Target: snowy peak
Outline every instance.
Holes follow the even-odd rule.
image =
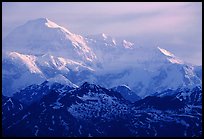
[[[107,39],[107,35],[104,33],[102,33],[102,37],[105,39]]]
[[[162,48],[158,47],[157,47],[160,52],[165,56],[166,56],[168,61],[175,64],[183,64],[184,62],[180,59],[177,57],[172,53]]]
[[[92,37],[96,39],[97,40],[104,40],[111,39],[113,38],[109,35],[105,33],[101,33],[94,35],[89,35]]]
[[[47,18],[40,18],[38,19],[27,22],[29,23],[34,22],[32,23],[39,24],[43,24],[50,28],[63,28],[57,24],[56,23],[52,21]]]
[[[52,21],[47,18],[39,18],[37,19],[27,21],[24,25],[20,26],[22,27],[26,27],[25,26],[29,28],[32,27],[37,27],[34,29],[43,28],[41,27],[52,28],[58,28],[62,27],[58,25]]]
[[[19,62],[26,65],[26,66],[29,70],[31,73],[37,73],[42,74],[42,73],[38,67],[37,66],[35,62],[36,61],[36,57],[35,56],[22,54],[16,52],[12,52],[8,54],[9,57],[16,62]]]
[[[80,61],[90,63],[96,59],[95,55],[92,51],[87,44],[85,40],[82,36],[74,34],[69,31],[65,28],[61,26],[60,26],[46,18],[40,18],[38,19],[29,21],[23,25],[20,26],[13,30],[3,41],[3,45],[4,51],[13,51],[31,55],[40,55],[49,53],[50,54],[54,56],[59,56],[71,59],[76,61]]]
[[[163,54],[169,57],[175,57],[174,54],[173,54],[170,52],[162,48],[158,47],[157,47]]]
[[[115,39],[115,38],[105,33],[99,33],[101,34],[91,35],[90,35],[85,38],[89,41],[88,42],[94,43],[92,44],[99,45],[101,47],[105,47],[107,46],[109,48],[116,48],[118,49],[123,48],[128,49],[132,49],[134,45],[135,44],[126,40],[119,39]]]
[[[44,23],[49,27],[52,28],[60,28],[60,26],[53,22],[47,19],[45,20],[48,22]]]
[[[71,33],[61,26],[46,18],[40,18],[35,20],[29,21],[23,25],[17,28],[6,37],[3,41],[3,48],[9,48],[9,51],[3,50],[4,54],[11,52],[8,59],[3,61],[4,63],[3,72],[5,85],[9,82],[11,83],[14,81],[6,81],[11,79],[16,81],[16,84],[22,84],[22,79],[26,84],[25,77],[30,81],[34,81],[30,76],[35,74],[42,75],[42,79],[57,81],[61,82],[63,80],[67,83],[79,85],[84,81],[93,82],[108,88],[111,88],[123,84],[128,84],[131,88],[133,92],[137,92],[138,95],[145,96],[144,92],[151,93],[151,92],[147,90],[155,89],[154,91],[160,90],[164,88],[175,87],[186,84],[202,83],[197,76],[201,77],[202,73],[200,69],[186,68],[182,69],[186,64],[173,54],[170,52],[160,47],[143,47],[123,39],[115,39],[104,33],[85,37]],[[20,74],[19,79],[12,73]],[[11,87],[8,84],[6,90]],[[160,84],[158,83],[161,79],[163,80]],[[8,71],[12,68],[13,72]],[[25,76],[23,71],[26,71]],[[14,66],[11,68],[11,64]]]
[[[134,43],[129,42],[125,40],[123,40],[123,46],[126,48],[132,48],[134,44]]]
[[[31,20],[26,23],[29,24],[45,24],[51,21],[47,18],[39,18],[37,19]]]
[[[33,25],[37,27],[38,26],[44,26],[44,25],[49,28],[56,28],[61,29],[67,33],[72,34],[72,33],[63,27],[50,20],[47,18],[39,18],[37,19],[28,21],[26,24],[26,25],[31,26]]]
[[[117,44],[116,40],[112,37],[109,35],[105,33],[99,33],[101,34],[91,35],[86,36],[86,39],[89,45],[91,46],[93,45],[101,47],[101,48],[105,46],[106,47],[111,48],[112,46],[112,48],[116,46]]]

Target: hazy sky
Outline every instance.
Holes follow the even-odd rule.
[[[2,5],[2,33],[4,37],[16,27],[23,24],[29,20],[38,18],[45,17],[68,29],[70,31],[77,34],[84,35],[103,33],[108,34],[116,38],[123,38],[131,41],[138,45],[149,47],[154,47],[157,45],[170,51],[182,59],[193,64],[202,65],[202,3],[198,2],[188,3],[189,2],[182,3],[178,2],[174,3],[148,2],[143,3],[141,2],[116,2],[109,3],[101,2],[79,2],[75,3],[71,2],[64,3],[60,2],[59,3],[53,2],[48,3],[32,2],[4,2]]]

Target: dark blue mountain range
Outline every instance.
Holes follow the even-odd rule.
[[[167,137],[167,136],[176,137],[188,136],[189,137],[202,137],[202,89],[198,86],[191,89],[187,88],[172,90],[167,90],[160,93],[156,93],[143,99],[139,99],[133,103],[125,98],[119,92],[101,87],[97,85],[91,84],[86,82],[78,88],[74,88],[59,84],[60,83],[49,85],[48,81],[40,85],[32,85],[20,91],[10,98],[2,96],[2,116],[3,136],[25,136],[29,137],[36,136],[47,137],[51,136],[60,137],[117,137],[146,137],[150,136]]]

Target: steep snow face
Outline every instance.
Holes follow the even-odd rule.
[[[158,47],[157,48],[165,55],[171,57],[175,57],[172,53],[162,48]]]
[[[123,40],[123,46],[126,48],[133,48],[131,47],[135,44],[130,42],[129,42],[125,40]]]
[[[126,66],[130,67],[134,65],[133,63],[136,59],[135,60],[135,55],[133,51],[130,51],[135,47],[134,43],[129,42],[124,40],[116,39],[106,34],[102,33],[103,34],[92,35],[85,37],[85,39],[89,47],[93,50],[97,57],[97,61],[95,67],[96,68],[98,72],[103,72],[101,73],[108,72],[112,72],[112,70],[123,70]],[[121,65],[125,64],[124,65],[122,68]],[[120,64],[120,68],[118,68],[118,67]],[[128,58],[128,63],[127,61]]]
[[[3,48],[7,51],[15,51],[20,52],[26,54],[30,54],[41,55],[47,53],[48,53],[55,56],[61,56],[67,58],[73,59],[77,61],[91,62],[95,60],[96,56],[92,51],[87,45],[83,37],[72,33],[63,27],[62,27],[51,21],[45,18],[40,18],[40,19],[29,21],[25,24],[21,26],[20,26],[10,33],[3,41]]]
[[[60,26],[46,18],[42,18],[38,20],[42,20],[42,22],[44,22],[46,26],[47,25],[49,28],[60,28],[66,31],[66,32],[70,33],[69,31]],[[44,20],[44,21],[43,21]]]
[[[36,57],[30,55],[26,55],[15,52],[11,52],[2,59],[2,91],[4,95],[10,96],[17,91],[31,84],[39,83],[43,82],[46,78],[38,67],[35,62],[36,61]]]
[[[21,60],[23,64],[24,63],[31,73],[38,73],[42,74],[42,73],[35,63],[36,59],[36,57],[32,55],[26,55],[15,52],[10,52],[12,53],[9,53],[10,58],[13,60],[15,59],[20,62]]]
[[[95,70],[90,67],[85,65],[81,62],[77,62],[70,59],[65,58],[61,57],[57,57],[49,54],[45,54],[41,56],[38,56],[36,62],[39,66],[39,67],[43,67],[54,68],[54,69],[66,72],[69,72],[71,70],[76,71],[80,71],[86,69],[92,71],[93,71]]]
[[[58,83],[70,86],[70,87],[77,88],[78,86],[73,83],[67,79],[67,78],[62,75],[58,75],[54,77],[47,80],[51,83]]]
[[[175,56],[170,52],[164,49],[159,47],[151,48],[146,49],[148,48],[141,47],[132,42],[129,42],[125,40],[115,39],[110,36],[106,34],[102,33],[102,34],[87,36],[86,39],[88,45],[94,52],[97,56],[97,65],[96,67],[98,72],[103,74],[105,70],[105,73],[110,72],[120,72],[126,70],[126,69],[142,67],[142,68],[151,70],[155,70],[159,69],[163,64],[173,63],[171,64],[184,64],[182,60]]]
[[[79,81],[87,78],[83,75],[84,70],[86,75],[87,74],[94,71],[93,69],[81,63],[68,59],[60,57],[57,57],[47,54],[40,56],[38,56],[23,54],[16,52],[7,52],[7,54],[3,56],[2,65],[2,72],[3,80],[2,78],[3,86],[2,90],[4,95],[9,96],[13,95],[13,94],[21,89],[26,87],[32,84],[40,84],[46,80],[48,80],[51,82],[57,82],[70,85],[72,87],[78,87],[72,82],[79,83],[76,81]]]
[[[158,47],[157,47],[164,55],[168,57],[167,59],[172,63],[181,64],[183,64],[183,61],[176,57],[175,55],[168,51],[162,48]]]
[[[169,88],[173,89],[177,89],[179,87],[193,85],[191,84],[197,85],[201,85],[202,81],[199,77],[194,74],[191,75],[189,74],[193,72],[193,68],[191,66],[187,66],[178,64],[166,63],[168,64],[164,64],[155,70],[149,69],[143,69],[143,67],[132,68],[116,73],[112,73],[101,75],[98,76],[93,82],[100,84],[108,88],[111,88],[121,84],[127,84],[132,90],[134,92],[138,95],[143,98],[153,93],[154,92],[161,91]]]

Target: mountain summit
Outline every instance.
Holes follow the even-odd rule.
[[[69,30],[46,18],[40,18],[38,19],[29,21],[13,30],[3,41],[3,50],[2,69],[3,94],[8,96],[32,84],[39,84],[47,80],[53,80],[56,82],[62,82],[62,80],[66,80],[65,82],[79,86],[85,81],[97,84],[107,88],[112,88],[124,84],[128,84],[132,91],[142,98],[155,92],[170,88],[175,89],[179,87],[192,85],[198,85],[202,84],[201,75],[202,68],[187,64],[170,52],[160,47],[156,47],[147,49],[126,40],[116,39],[104,33],[97,35],[92,35],[84,37],[70,32]]]
[[[95,59],[96,57],[89,47],[87,45],[83,37],[72,33],[63,27],[62,27],[51,21],[46,18],[40,18],[38,19],[29,21],[23,25],[20,26],[15,29],[4,39],[3,44],[3,49],[5,49],[5,51],[15,51],[26,54],[42,55],[48,53],[54,56],[59,56],[68,58],[76,60],[87,61],[91,61]]]

